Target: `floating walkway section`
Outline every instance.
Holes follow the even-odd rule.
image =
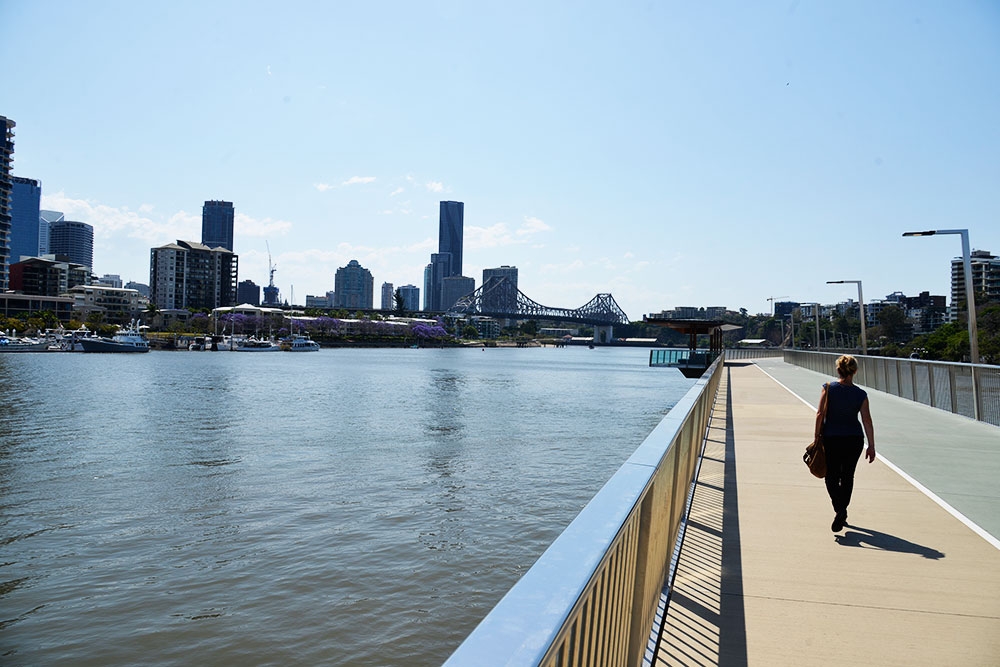
[[[1000,494],[995,480],[1000,473],[1000,429],[878,392],[869,391],[879,457],[874,464],[860,461],[847,528],[835,534],[830,531],[833,514],[822,480],[811,478],[800,458],[812,428],[820,387],[829,377],[775,360],[762,360],[756,364],[732,362],[725,369],[663,630],[655,655],[655,665],[818,665],[841,664],[915,665],[1000,665],[1000,545],[995,538],[1000,528]],[[922,481],[900,470],[913,464]]]
[[[832,533],[833,512],[822,481],[810,476],[800,457],[811,436],[820,387],[830,376],[774,359],[729,362],[710,373],[719,382],[704,432],[705,451],[694,473],[689,516],[673,549],[674,584],[661,590],[650,629],[640,625],[645,608],[636,595],[623,602],[604,602],[603,592],[623,587],[638,592],[635,573],[664,572],[670,568],[606,549],[608,544],[632,537],[620,517],[656,510],[640,500],[632,507],[602,507],[601,496],[624,484],[621,470],[453,655],[446,665],[821,665],[838,664],[1000,666],[1000,440],[998,427],[869,389],[878,456],[875,464],[860,461],[846,529]],[[649,453],[677,424],[661,423],[636,454]],[[642,465],[662,467],[639,456],[622,467],[633,476]],[[679,494],[661,490],[654,497],[668,503]],[[646,487],[655,488],[664,482],[653,473]]]

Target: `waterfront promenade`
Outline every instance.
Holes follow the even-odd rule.
[[[869,391],[879,457],[874,464],[860,461],[847,528],[836,534],[829,529],[833,514],[822,480],[810,476],[800,456],[811,437],[820,385],[831,378],[772,358],[751,362],[728,362],[719,392],[664,628],[655,650],[654,665],[820,665],[853,663],[887,665],[1000,665],[1000,461],[1000,429],[879,392]]]

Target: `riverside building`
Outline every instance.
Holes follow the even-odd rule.
[[[223,247],[212,248],[200,243],[179,240],[173,244],[151,249],[150,272],[150,301],[162,310],[169,310],[228,307],[236,305],[238,270],[238,256]]]
[[[360,265],[357,260],[351,260],[347,266],[338,269],[335,276],[334,303],[333,308],[372,310],[373,306],[373,289],[374,281],[371,272]]]
[[[14,128],[17,124],[12,120],[0,115],[0,292],[7,290],[9,285],[10,243],[11,221],[11,202],[13,186],[11,167],[12,157],[14,150]]]
[[[49,253],[55,255],[64,255],[72,262],[93,268],[93,227],[89,224],[77,221],[61,220],[51,224],[49,232]]]
[[[993,301],[1000,301],[1000,258],[984,250],[973,250],[970,255],[970,261],[974,290],[977,306]],[[951,265],[951,293],[952,312],[965,308],[967,303],[963,259],[959,257],[952,260]]]
[[[41,254],[40,245],[40,208],[41,184],[38,180],[14,176],[12,180],[11,225],[10,240],[10,264],[20,261],[22,257],[36,257]]]

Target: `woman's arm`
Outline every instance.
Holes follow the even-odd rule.
[[[825,419],[825,415],[827,407],[827,384],[823,384],[822,390],[816,417],[814,433],[814,439],[818,439],[822,433],[823,425]]]
[[[866,397],[863,402],[860,410],[863,428],[867,439],[868,445],[865,455],[870,463],[874,461],[876,454],[875,449],[873,424],[870,412],[869,402]]]

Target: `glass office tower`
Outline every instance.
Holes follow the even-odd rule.
[[[39,181],[32,179],[20,177],[13,177],[11,216],[10,259],[11,264],[18,262],[22,256],[27,257],[36,257],[40,256],[39,241],[40,206],[41,186]]]
[[[440,205],[439,228],[439,253],[449,253],[451,257],[451,263],[448,276],[461,276],[463,267],[463,234],[464,202],[442,201]]]
[[[205,202],[203,207],[202,230],[202,244],[211,248],[222,247],[233,252],[234,216],[233,202],[210,200]]]

